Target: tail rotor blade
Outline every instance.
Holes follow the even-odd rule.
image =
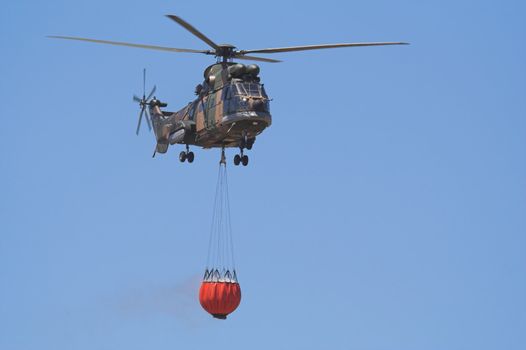
[[[146,70],[147,69],[143,68],[143,97],[145,96],[145,92],[146,78]]]
[[[145,107],[143,107],[140,113],[140,114],[137,127],[136,131],[136,135],[140,134],[139,133],[140,128],[143,115],[145,111]]]
[[[145,119],[146,119],[149,130],[150,132],[152,128],[151,123],[151,117],[149,112],[147,108],[145,108],[146,115]]]
[[[152,97],[156,90],[156,86],[154,84],[154,86],[150,93],[146,99],[147,101]]]

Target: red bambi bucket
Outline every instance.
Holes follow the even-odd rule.
[[[235,282],[219,282],[203,281],[200,288],[199,297],[200,303],[204,309],[214,317],[220,319],[226,319],[227,315],[231,313],[239,306],[241,299],[241,292],[239,283]]]

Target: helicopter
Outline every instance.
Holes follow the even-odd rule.
[[[196,53],[215,56],[217,62],[204,69],[204,81],[196,86],[195,91],[196,99],[175,113],[164,109],[168,105],[155,97],[156,86],[146,95],[146,71],[143,69],[143,97],[133,96],[133,100],[139,104],[140,110],[136,133],[138,135],[144,115],[149,129],[153,129],[156,139],[156,144],[153,157],[158,153],[166,153],[170,145],[182,144],[187,148],[179,153],[179,161],[191,163],[194,161],[194,154],[190,149],[190,145],[206,149],[221,148],[221,162],[225,164],[225,147],[239,148],[239,154],[234,155],[233,164],[248,166],[249,158],[243,151],[251,150],[256,139],[272,122],[270,111],[270,99],[267,94],[259,76],[260,70],[259,65],[238,63],[233,60],[246,60],[270,63],[277,63],[283,61],[251,55],[350,47],[395,45],[408,45],[404,42],[374,42],[344,43],[298,46],[244,50],[239,50],[232,44],[218,44],[180,17],[173,15],[165,16],[177,23],[208,45],[212,49],[200,50],[168,47],[66,36],[47,36],[50,38],[74,40],[171,52]]]

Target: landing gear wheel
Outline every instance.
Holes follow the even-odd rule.
[[[187,156],[186,152],[182,151],[181,153],[180,151],[179,158],[180,162],[185,162],[185,161],[187,157]],[[192,159],[193,161],[193,156]]]
[[[192,152],[188,152],[186,155],[186,156],[188,163],[192,163],[194,160],[194,153]]]
[[[240,164],[241,160],[241,156],[237,154],[234,157],[234,165],[237,166]]]
[[[241,159],[241,161],[243,165],[243,166],[247,166],[248,165],[249,159],[247,155],[243,155]]]

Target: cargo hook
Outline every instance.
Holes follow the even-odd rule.
[[[225,152],[225,148],[223,145],[221,152],[221,156],[220,165],[223,164],[224,164],[226,168],[226,159]]]

